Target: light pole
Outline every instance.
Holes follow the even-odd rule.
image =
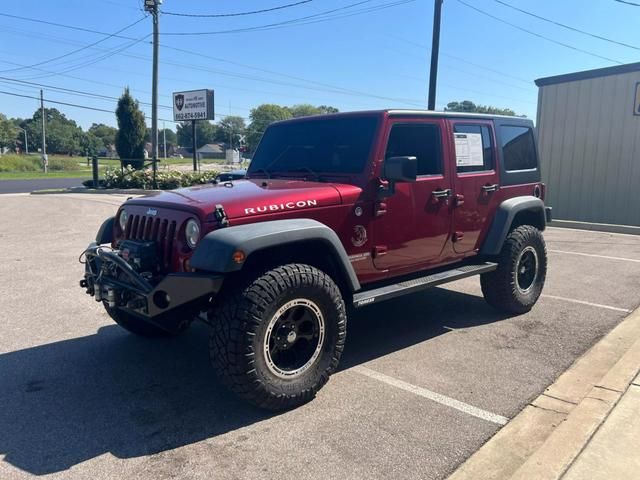
[[[16,127],[21,130],[22,130],[24,134],[25,146],[25,154],[27,155],[29,154],[28,147],[28,140],[27,133],[26,129],[20,127]]]
[[[153,56],[152,79],[152,155],[153,185],[154,189],[157,188],[156,177],[158,153],[158,120],[157,115],[158,93],[158,64],[159,30],[159,10],[162,0],[144,0],[144,7],[147,12],[151,13],[153,20]]]

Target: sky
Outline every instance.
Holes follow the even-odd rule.
[[[200,14],[231,14],[289,5],[297,0],[164,0],[160,18],[159,125],[172,129],[171,92],[205,88],[214,89],[217,120],[229,114],[248,118],[251,108],[263,103],[331,105],[343,111],[391,108],[426,108],[434,0],[308,0],[292,7],[250,15],[204,18],[180,16],[169,13]],[[444,0],[436,109],[442,110],[448,102],[470,100],[478,104],[509,108],[535,120],[537,97],[536,78],[638,61],[640,7],[613,0]],[[0,112],[10,117],[30,117],[39,104],[39,90],[43,87],[46,106],[55,107],[87,129],[93,122],[115,125],[115,100],[128,85],[151,123],[151,20],[141,9],[141,0],[0,0],[0,91],[24,96],[0,95]],[[584,35],[519,12],[508,5],[595,35],[629,45],[625,46]],[[54,104],[46,100],[73,104],[78,106]],[[118,32],[124,38],[106,36]]]

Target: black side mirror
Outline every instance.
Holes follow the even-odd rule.
[[[396,157],[391,157],[386,159],[384,163],[384,178],[391,183],[402,182],[415,182],[417,177],[417,158],[414,156],[398,156]]]

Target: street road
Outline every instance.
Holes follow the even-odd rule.
[[[113,214],[124,195],[29,195],[0,196],[0,291],[0,476],[3,480],[22,479],[45,475],[51,478],[222,479],[443,479],[526,405],[640,302],[640,237],[550,228],[546,233],[550,266],[545,294],[530,314],[510,318],[494,312],[481,298],[478,278],[468,279],[441,288],[361,309],[349,322],[347,345],[340,369],[314,401],[289,413],[271,414],[249,407],[225,391],[215,378],[208,363],[207,328],[199,323],[177,339],[147,340],[128,334],[113,323],[100,306],[77,286],[83,270],[77,259],[105,217]]]
[[[0,180],[0,194],[13,193],[20,193],[31,192],[35,190],[49,189],[68,188],[78,186],[82,186],[83,181],[90,178],[90,175],[86,178],[57,178],[39,179],[17,180]]]

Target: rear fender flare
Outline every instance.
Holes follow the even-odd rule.
[[[242,269],[244,263],[236,263],[232,258],[235,251],[239,250],[243,252],[247,258],[260,251],[273,247],[309,241],[319,241],[329,248],[332,253],[348,287],[353,292],[360,289],[360,284],[343,245],[335,232],[327,226],[315,220],[309,219],[291,219],[289,220],[276,220],[217,229],[211,232],[201,239],[191,259],[191,266],[198,270],[222,273],[236,272]]]
[[[527,211],[533,213],[538,221],[538,227],[543,231],[546,227],[546,218],[544,202],[539,198],[532,196],[520,196],[503,201],[498,207],[495,213],[493,220],[482,247],[480,253],[484,255],[497,255],[501,250],[504,242],[512,227],[514,220],[519,213]]]

